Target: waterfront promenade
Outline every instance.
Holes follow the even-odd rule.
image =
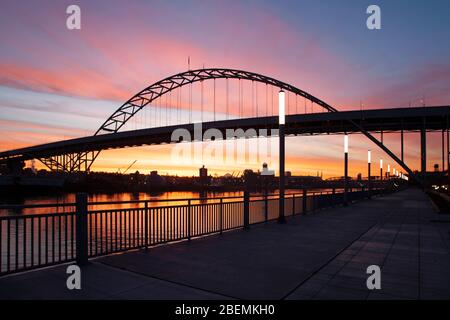
[[[307,215],[290,217],[285,225],[270,222],[252,226],[248,231],[238,230],[149,249],[107,256],[92,260],[90,265],[82,269],[82,290],[67,290],[66,285],[66,265],[0,278],[0,299],[420,299],[450,299],[450,216],[436,214],[427,196],[419,189],[410,189],[401,192],[359,202],[346,207],[324,209]],[[381,266],[381,290],[368,290],[366,286],[366,268],[373,264]]]

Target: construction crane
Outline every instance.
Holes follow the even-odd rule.
[[[122,174],[126,174],[126,173],[137,161],[138,160],[134,160],[126,169]],[[121,173],[120,171],[120,167],[117,172],[120,173]]]

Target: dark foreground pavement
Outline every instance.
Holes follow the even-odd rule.
[[[436,215],[426,195],[421,190],[411,189],[399,193],[357,203],[345,208],[334,208],[288,219],[288,224],[268,223],[254,226],[248,231],[240,230],[150,249],[114,255],[97,259],[82,270],[82,290],[67,290],[66,285],[66,266],[62,266],[0,278],[0,299],[432,299],[450,299],[450,215]],[[366,284],[367,276],[366,270],[369,265],[381,266],[381,290],[368,290]]]

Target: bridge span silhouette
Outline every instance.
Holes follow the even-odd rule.
[[[277,116],[268,114],[266,98],[266,113],[256,111],[251,117],[246,116],[244,111],[241,84],[242,79],[248,81],[265,84],[267,97],[267,85],[292,93],[295,97],[296,105],[298,96],[306,101],[321,108],[324,112],[306,114],[291,113],[286,116],[286,135],[350,134],[361,133],[378,146],[413,178],[420,181],[404,161],[404,149],[403,132],[421,132],[421,173],[426,174],[426,132],[442,131],[442,154],[444,163],[444,139],[447,132],[447,150],[450,106],[443,106],[347,111],[340,111],[315,96],[282,81],[255,73],[239,70],[214,68],[210,69],[189,70],[164,79],[151,85],[130,98],[108,118],[92,136],[55,142],[13,150],[0,152],[0,161],[10,167],[25,160],[38,159],[51,170],[66,172],[88,171],[102,150],[168,143],[175,143],[171,139],[172,132],[177,129],[184,129],[193,134],[194,124],[190,112],[189,123],[185,123],[133,130],[119,132],[129,120],[145,107],[151,107],[152,102],[184,86],[190,86],[199,81],[202,85],[202,120],[203,120],[203,81],[214,80],[214,99],[216,94],[216,79],[225,79],[227,83],[227,114],[228,112],[228,79],[239,80],[239,118],[209,121],[202,121],[202,131],[214,128],[224,132],[228,129],[256,129],[257,133],[261,129],[278,129]],[[383,142],[383,133],[400,132],[401,155],[395,155]],[[188,106],[192,113],[192,105]],[[252,86],[252,101],[254,99]]]

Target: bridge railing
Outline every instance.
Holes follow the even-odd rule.
[[[214,234],[220,234],[227,231],[242,228],[248,229],[252,225],[278,219],[279,194],[251,195],[245,192],[243,196],[212,198],[151,200],[116,202],[88,202],[86,194],[78,194],[76,203],[40,205],[0,205],[0,210],[16,210],[28,212],[35,210],[39,213],[14,214],[0,217],[0,275],[3,275],[58,264],[75,261],[80,264],[87,262],[89,258],[136,249],[149,248],[159,245]],[[325,191],[319,192],[309,192],[305,190],[301,193],[293,193],[285,195],[285,217],[306,214],[325,208],[342,205],[344,198],[342,192]],[[362,190],[348,192],[348,202],[356,201],[367,197],[369,192]],[[382,189],[371,190],[372,197],[380,193]],[[174,203],[161,206],[154,206],[154,202]],[[124,204],[130,207],[123,208]]]

